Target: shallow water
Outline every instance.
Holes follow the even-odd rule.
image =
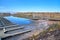
[[[32,22],[30,19],[22,18],[10,16],[6,17],[3,17],[15,24],[26,25],[27,24],[31,24]]]

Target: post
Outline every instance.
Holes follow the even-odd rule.
[[[4,36],[4,32],[3,28],[0,27],[0,39],[1,40],[1,36],[2,38]]]

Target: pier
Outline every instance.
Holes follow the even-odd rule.
[[[0,17],[0,40],[3,38],[4,38],[16,35],[26,33],[31,31],[31,29],[28,29],[24,28],[24,26],[17,25],[12,23],[6,19],[2,17]]]
[[[35,36],[40,35],[38,34],[44,30],[46,30],[49,26],[48,20],[33,20],[34,22],[28,25],[21,25],[23,26],[15,24],[14,24],[2,17],[1,19],[0,17],[0,33],[1,31],[0,35],[0,39],[7,40],[15,40],[13,39],[17,40],[17,39],[21,40],[29,38]]]

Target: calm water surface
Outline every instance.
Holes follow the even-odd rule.
[[[9,17],[5,17],[5,18],[13,23],[22,25],[31,24],[32,22],[32,20],[24,18],[15,17],[11,16],[7,16]]]

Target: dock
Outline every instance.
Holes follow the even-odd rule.
[[[5,38],[16,35],[26,33],[31,31],[31,29],[27,29],[23,26],[17,25],[12,23],[6,19],[2,17],[0,17],[0,25],[1,23],[0,28],[0,40],[4,38]]]

